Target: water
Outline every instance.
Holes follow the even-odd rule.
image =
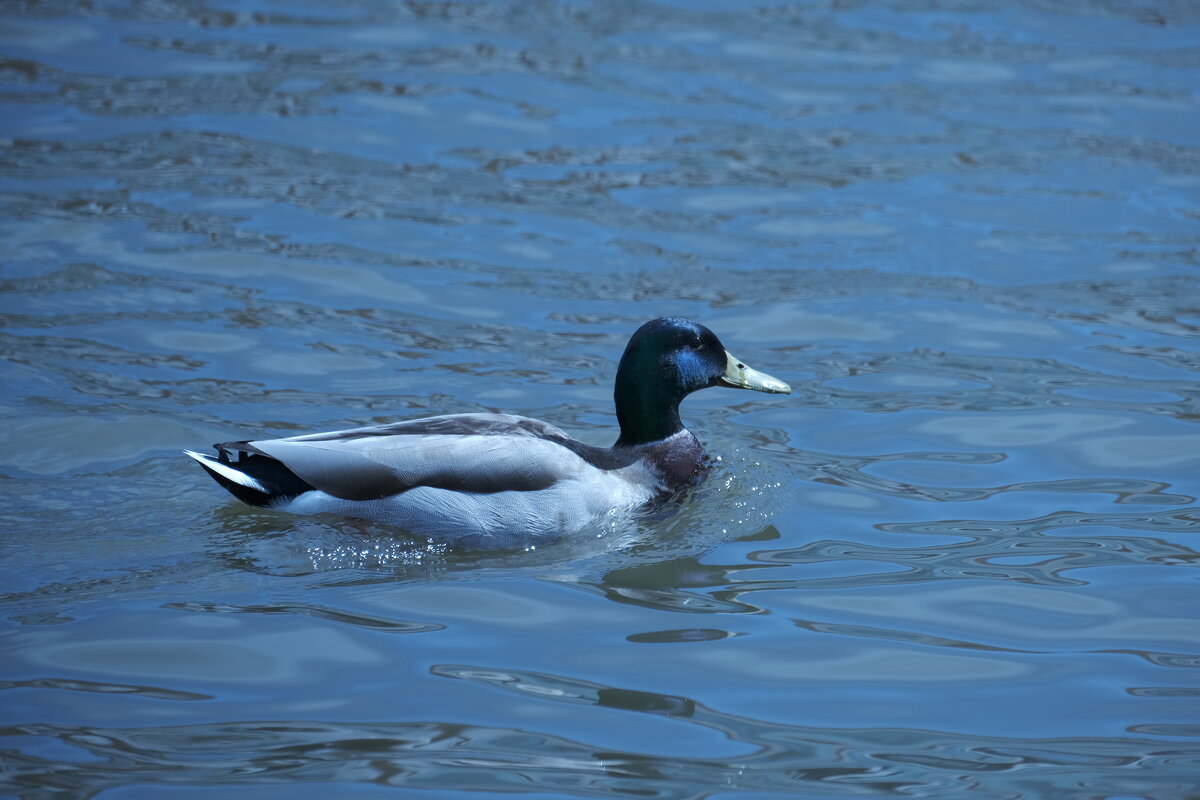
[[[0,793],[23,798],[130,798],[615,797],[1185,798],[1200,795],[1200,626],[1197,621],[1200,136],[1200,13],[1193,3],[946,2],[749,5],[742,3],[187,3],[10,3],[1,13],[0,481]],[[606,521],[575,540],[523,553],[456,554],[352,522],[292,517],[237,505],[177,451],[218,441],[309,432],[446,412],[499,409],[543,418],[596,445],[612,442],[611,382],[624,341],[643,320],[673,313],[704,321],[741,359],[794,385],[790,398],[716,390],[688,399],[683,417],[722,463],[710,481],[670,512]]]

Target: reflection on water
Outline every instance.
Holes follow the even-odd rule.
[[[23,797],[199,797],[240,789],[299,797],[359,796],[396,787],[594,797],[836,795],[1188,798],[1197,795],[1197,565],[1200,372],[1196,221],[1200,218],[1200,149],[1194,53],[1200,15],[1191,3],[873,3],[750,7],[743,3],[237,3],[26,4],[0,10],[0,413],[1,791]],[[739,355],[794,385],[786,400],[715,391],[688,399],[683,417],[721,462],[709,481],[664,511],[605,520],[574,540],[520,554],[455,553],[377,526],[249,509],[234,504],[176,453],[214,441],[325,430],[440,413],[498,410],[536,415],[597,446],[611,443],[615,360],[639,323],[669,313],[703,320]]]

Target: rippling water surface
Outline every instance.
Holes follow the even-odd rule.
[[[339,798],[517,793],[543,798],[658,797],[1192,798],[1200,795],[1200,596],[1196,573],[1200,483],[1200,9],[1193,2],[872,2],[776,4],[665,2],[62,2],[0,8],[0,689],[0,793],[23,798]],[[307,432],[448,412],[502,409],[544,418],[597,445],[612,441],[611,379],[626,338],[645,319],[673,313],[703,321],[747,362],[794,384],[790,398],[712,390],[687,400],[684,417],[722,464],[674,511],[614,522],[535,552],[478,555],[422,546],[385,529],[251,509],[234,503],[178,451],[218,441]]]

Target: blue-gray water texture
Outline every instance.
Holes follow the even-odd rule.
[[[0,10],[0,796],[113,800],[534,797],[539,798],[1030,798],[1183,800],[1200,796],[1200,349],[1200,6],[1191,0],[851,0],[847,2],[228,0],[12,0]],[[594,445],[613,441],[612,378],[627,336],[647,318],[679,314],[706,323],[739,358],[794,385],[790,397],[711,389],[686,400],[682,416],[720,462],[711,479],[666,510],[607,518],[570,540],[521,552],[458,554],[380,526],[252,509],[233,500],[178,451],[220,441],[298,434],[449,412],[499,410],[544,418]]]

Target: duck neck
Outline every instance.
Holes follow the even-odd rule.
[[[679,415],[679,404],[682,398],[670,396],[661,384],[634,383],[618,375],[614,395],[618,422],[620,426],[620,435],[614,447],[633,447],[663,440],[685,429]]]

